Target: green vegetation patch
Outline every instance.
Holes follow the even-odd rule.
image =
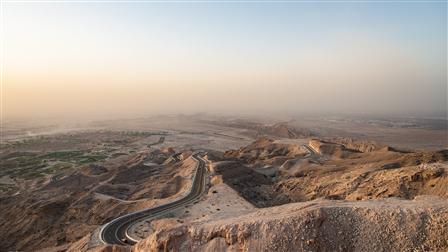
[[[125,155],[129,155],[127,153],[117,152],[118,153],[113,153],[112,156],[112,158],[114,158]]]
[[[101,155],[87,155],[82,157],[78,160],[78,164],[86,164],[90,163],[97,162],[105,160],[105,159],[109,157],[107,155],[103,155],[99,154]]]
[[[60,151],[58,152],[54,152],[41,156],[41,158],[48,159],[53,161],[57,161],[68,162],[75,164],[85,164],[89,163],[102,161],[109,157],[108,156],[104,154],[96,154],[98,153],[92,154],[87,151]]]
[[[51,152],[40,157],[50,159],[56,159],[61,161],[70,160],[76,159],[84,155],[84,151],[59,151],[57,152]]]
[[[32,154],[14,153],[2,158],[0,167],[0,176],[8,175],[12,177],[16,177],[24,179],[31,179],[46,176],[44,175],[53,174],[77,165],[86,164],[102,161],[108,158],[106,154],[91,153],[87,150],[78,150],[74,151],[58,151],[39,155],[34,153]]]
[[[42,173],[49,174],[53,174],[63,170],[69,169],[69,168],[73,167],[73,164],[69,163],[56,163],[56,164],[49,166],[45,167],[42,171]]]

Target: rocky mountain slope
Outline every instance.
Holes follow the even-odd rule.
[[[311,139],[308,143],[302,139],[274,139],[262,137],[246,146],[226,151],[207,150],[205,157],[208,161],[207,192],[201,199],[166,215],[141,225],[147,231],[139,232],[146,238],[132,247],[102,245],[98,241],[98,227],[119,215],[169,202],[182,196],[191,183],[190,177],[196,164],[190,157],[192,150],[183,151],[177,161],[169,157],[176,153],[173,148],[166,147],[114,157],[106,161],[85,165],[55,175],[28,181],[18,194],[2,198],[0,228],[2,239],[0,246],[8,250],[40,251],[397,251],[443,251],[448,249],[448,151],[401,151],[382,145],[350,139],[327,140]]]
[[[251,213],[236,217],[189,225],[183,225],[160,230],[131,248],[107,246],[95,249],[95,251],[133,251],[137,252],[150,251],[444,251],[448,246],[448,229],[447,225],[448,211],[446,200],[425,196],[409,201],[394,198],[372,201],[342,201],[316,200],[307,202],[290,204],[257,210]]]
[[[332,142],[313,139],[308,144],[317,153],[309,153],[306,147],[296,144],[284,144],[264,137],[247,146],[222,153],[211,151],[207,157],[212,161],[210,168],[211,181],[213,185],[226,184],[257,208],[247,210],[239,216],[223,214],[220,218],[191,220],[186,224],[162,225],[147,238],[132,247],[102,246],[94,251],[445,251],[448,247],[448,151],[406,152],[398,151],[386,146],[374,147],[353,142]],[[83,247],[81,242],[71,249]],[[274,171],[269,175],[266,170]]]
[[[150,166],[144,165],[146,159],[154,154],[150,152],[124,156],[111,160],[100,165],[89,165],[82,167],[78,170],[48,179],[43,179],[20,194],[3,199],[0,208],[0,234],[3,238],[0,243],[0,247],[9,250],[35,251],[39,249],[58,247],[63,251],[67,245],[74,242],[91,233],[101,225],[111,219],[123,214],[166,202],[182,195],[189,186],[191,182],[189,178],[195,168],[195,162],[190,159],[176,164],[161,166],[155,163]],[[158,161],[161,157],[160,156],[152,161]],[[160,154],[157,150],[155,154]]]

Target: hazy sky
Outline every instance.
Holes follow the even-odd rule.
[[[442,112],[447,110],[447,2],[413,2],[377,3],[373,2],[263,3],[134,3],[8,3],[3,3],[3,92],[2,99],[5,116],[103,115],[138,115],[162,112],[243,111],[269,110],[274,111],[331,111],[354,112]]]

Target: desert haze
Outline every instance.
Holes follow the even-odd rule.
[[[80,1],[76,0],[22,1],[0,1],[1,29],[0,251],[138,252],[145,251],[448,251],[448,143],[447,68],[447,1],[170,1]]]
[[[418,115],[435,114],[445,117],[447,111],[446,12],[445,3],[413,3],[393,4],[369,2],[356,3],[178,3],[67,3],[16,3],[12,1],[3,4],[4,50],[3,101],[5,117],[51,116],[68,118],[91,116],[126,117],[165,113],[288,111],[293,112],[345,112]]]

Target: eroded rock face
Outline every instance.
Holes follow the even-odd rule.
[[[282,123],[277,123],[279,124],[269,125],[261,125],[257,127],[257,136],[270,136],[275,137],[288,138],[293,139],[301,137],[310,137],[312,134],[309,130],[292,127],[286,124]]]
[[[348,149],[357,150],[355,151],[364,152],[370,152],[377,151],[385,147],[387,147],[373,141],[361,140],[357,140],[352,138],[342,137],[338,137],[336,138],[331,139],[331,142],[337,143],[343,145]]]
[[[113,218],[140,209],[146,208],[156,200],[166,200],[170,197],[177,197],[189,187],[189,177],[193,170],[195,162],[190,159],[176,165],[147,167],[142,162],[144,156],[139,154],[115,160],[116,164],[108,163],[103,166],[86,166],[75,172],[47,182],[26,192],[13,197],[2,199],[0,205],[0,233],[2,238],[0,242],[0,251],[36,251],[40,249],[51,252],[51,248],[58,248],[53,251],[65,251],[67,246],[74,244],[83,237],[87,236],[101,225]],[[72,250],[77,252],[86,250],[88,246],[83,243]],[[120,165],[126,163],[130,165]]]
[[[447,151],[403,152],[388,148],[361,151],[342,144],[314,139],[309,145],[320,154],[308,153],[306,148],[297,144],[281,143],[271,139],[261,138],[247,146],[222,153],[210,153],[210,185],[224,184],[253,205],[264,209],[247,209],[243,212],[204,217],[214,211],[226,212],[211,203],[202,205],[203,212],[197,213],[197,217],[191,217],[195,209],[188,209],[188,214],[179,214],[177,223],[174,219],[153,226],[155,231],[150,236],[133,247],[107,246],[99,247],[96,251],[407,251],[448,250],[448,243],[448,176]],[[277,169],[274,178],[262,172],[270,169]],[[214,188],[208,194],[223,195]]]
[[[349,157],[352,153],[358,152],[357,150],[349,149],[344,146],[344,145],[332,142],[329,142],[317,139],[313,139],[309,141],[309,146],[315,150],[318,153],[322,155],[331,156],[335,158],[345,158]]]
[[[136,245],[132,251],[309,251],[421,251],[425,250],[440,251],[448,249],[448,204],[445,200],[435,197],[424,197],[411,201],[392,199],[388,199],[376,201],[360,201],[356,202],[319,200],[310,202],[289,204],[260,210],[239,217],[206,223],[197,223],[190,226],[181,226],[170,229],[161,230]]]
[[[381,149],[377,151],[363,152],[348,149],[340,144],[314,139],[309,144],[319,155],[305,156],[299,152],[301,146],[289,144],[280,144],[270,139],[262,138],[249,145],[238,150],[229,151],[225,154],[231,161],[214,162],[211,169],[222,177],[222,181],[234,189],[247,200],[258,207],[265,207],[294,202],[313,200],[317,198],[356,200],[378,199],[392,197],[399,197],[410,200],[419,195],[433,195],[448,198],[448,166],[446,162],[448,154],[447,150],[420,152],[402,152]],[[275,173],[274,179],[264,172],[272,169]],[[282,161],[277,164],[271,160]]]
[[[297,157],[301,157],[305,156],[308,152],[304,149],[298,145],[290,144],[283,144],[274,142],[274,140],[267,138],[260,138],[251,144],[247,146],[243,147],[238,150],[230,150],[225,152],[223,158],[232,159],[236,159],[248,164],[275,164],[279,158],[284,159],[288,159]]]

